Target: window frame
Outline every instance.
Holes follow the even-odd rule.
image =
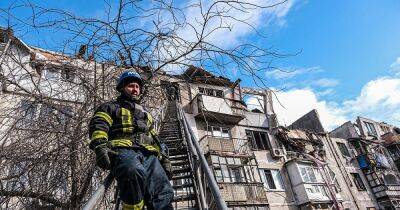
[[[367,129],[367,134],[370,135],[378,136],[377,131],[374,125],[374,123],[368,122],[365,121],[364,123]]]
[[[336,142],[337,146],[339,149],[343,157],[346,157],[350,158],[351,156],[351,155],[348,148],[346,144],[342,142]]]
[[[72,115],[73,109],[71,106],[66,106],[54,105],[57,109],[50,105],[44,103],[40,103],[36,101],[27,100],[23,98],[20,102],[19,108],[22,114],[16,125],[20,129],[38,129],[36,128],[43,129],[43,127],[51,128],[48,130],[58,132],[64,130],[65,126],[69,123],[70,118],[68,114]]]
[[[251,130],[247,129],[245,130],[246,136],[248,141],[250,141],[252,150],[271,150],[269,142],[268,134],[267,132]],[[256,137],[257,135],[258,139]],[[262,138],[265,137],[265,139]]]
[[[211,161],[213,168],[214,175],[217,182],[222,183],[247,183],[252,181],[246,176],[246,172],[245,168],[241,163],[240,158],[232,157],[225,157],[216,155],[212,155],[211,157]],[[232,159],[232,161],[229,160]]]
[[[359,191],[366,191],[367,189],[359,173],[350,173],[353,179],[353,182],[358,190]]]
[[[220,98],[224,98],[224,91],[222,90],[210,88],[202,87],[198,87],[198,91],[199,93],[204,95],[216,97]]]
[[[262,180],[265,188],[269,191],[285,191],[285,187],[282,175],[279,169],[259,169],[260,171]]]
[[[231,130],[230,128],[216,125],[211,125],[210,127],[211,129],[212,130],[208,132],[211,134],[212,138],[213,137],[224,139],[228,139],[231,140]],[[215,132],[219,132],[221,134],[219,135],[215,135],[214,130],[215,128]]]
[[[320,181],[321,180],[317,180],[322,177],[321,173],[315,167],[311,166],[303,165],[299,165],[298,168],[299,168],[299,172],[303,182],[306,183],[319,183]],[[306,174],[303,174],[302,169],[304,169],[305,173]],[[307,180],[305,178],[306,176]]]
[[[74,82],[77,75],[75,70],[74,69],[65,67],[63,68],[56,66],[45,66],[43,70],[41,72],[41,77],[46,80],[51,81],[58,81],[60,80],[66,82]],[[50,77],[49,75],[54,75]]]

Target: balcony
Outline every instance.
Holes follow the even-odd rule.
[[[387,133],[381,136],[382,140],[384,140],[385,144],[388,145],[392,145],[399,144],[400,142],[400,134],[391,133]]]
[[[229,205],[257,205],[268,204],[268,200],[262,183],[219,183],[219,185],[222,197]]]
[[[393,198],[400,198],[400,185],[381,185],[376,187],[375,188],[374,186],[373,191],[377,199],[388,198],[386,197]]]
[[[241,121],[240,121],[239,125],[250,126],[255,127],[259,127],[264,128],[269,127],[269,124],[267,116],[265,113],[247,112],[245,112],[245,119]]]
[[[293,189],[299,205],[310,203],[315,204],[329,204],[334,203],[334,200],[341,201],[343,200],[341,195],[336,187],[333,181],[330,183],[326,183],[326,180],[322,177],[327,177],[326,172],[309,161],[302,161],[292,160],[287,163],[288,174],[290,178]]]
[[[245,118],[245,112],[246,108],[241,101],[211,96],[199,94],[191,101],[191,105],[193,109],[193,115],[197,118],[205,118],[209,120],[215,120],[226,123],[232,124],[236,124]]]
[[[207,135],[200,139],[200,147],[201,147],[204,154],[205,154],[212,151],[219,152],[223,152],[232,153],[240,155],[247,155],[252,154],[250,144],[247,139],[229,138],[224,138],[211,136]]]

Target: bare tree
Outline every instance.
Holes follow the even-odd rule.
[[[273,68],[270,64],[272,58],[283,56],[251,43],[241,43],[230,45],[213,42],[213,37],[218,36],[222,30],[232,30],[233,23],[243,24],[253,29],[259,37],[263,36],[243,15],[262,10],[272,9],[286,1],[273,1],[263,4],[239,0],[207,1],[195,0],[185,4],[167,0],[144,1],[120,0],[118,4],[104,1],[105,9],[100,17],[92,17],[80,16],[62,9],[54,9],[36,5],[29,1],[15,1],[6,8],[0,9],[0,14],[3,23],[7,23],[9,30],[2,30],[1,79],[2,90],[0,104],[0,162],[4,169],[0,174],[0,206],[7,208],[34,206],[38,208],[55,208],[72,209],[79,208],[96,187],[103,174],[94,166],[92,154],[87,148],[87,124],[96,105],[113,97],[116,92],[113,87],[115,77],[123,68],[134,67],[145,76],[147,81],[144,101],[153,113],[157,113],[166,99],[160,80],[164,77],[163,72],[177,73],[193,65],[210,70],[215,74],[228,77],[234,68],[242,75],[248,75],[257,85],[266,87],[263,76],[265,70]],[[56,53],[27,45],[13,35],[11,28],[20,33],[30,31],[39,32],[45,30],[64,34]],[[20,17],[17,12],[22,9],[31,11],[30,17]],[[185,77],[174,77],[177,82]],[[104,205],[110,202],[106,199]]]

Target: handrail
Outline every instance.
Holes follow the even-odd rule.
[[[227,206],[225,202],[222,197],[219,187],[214,177],[203,153],[201,149],[196,136],[195,136],[193,131],[191,127],[189,126],[188,121],[183,111],[181,106],[178,106],[178,110],[180,115],[182,119],[183,125],[186,131],[187,131],[186,136],[187,141],[191,141],[189,142],[194,146],[196,154],[199,159],[200,164],[204,174],[207,180],[208,184],[216,205],[219,210],[227,210]]]
[[[105,193],[113,182],[114,178],[110,173],[105,179],[103,183],[99,187],[87,202],[83,208],[81,209],[86,210],[90,210],[95,209],[96,206],[101,199],[101,198]]]

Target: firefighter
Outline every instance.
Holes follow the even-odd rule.
[[[95,151],[96,157],[96,163],[100,168],[110,170],[118,182],[120,196],[123,203],[124,209],[142,209],[146,205],[147,209],[164,210],[172,209],[173,190],[169,180],[172,175],[170,162],[166,154],[166,146],[160,142],[153,127],[153,120],[151,115],[144,110],[142,106],[138,104],[143,88],[143,81],[139,74],[133,70],[127,70],[120,75],[117,84],[116,89],[120,92],[120,96],[114,101],[107,102],[99,106],[95,112],[90,122],[89,127],[90,140],[89,148]]]

